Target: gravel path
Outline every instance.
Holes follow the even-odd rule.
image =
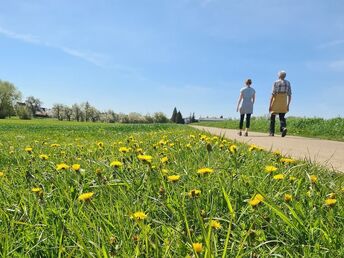
[[[215,135],[222,136],[234,140],[249,144],[255,144],[266,149],[273,151],[279,150],[283,155],[287,155],[302,160],[308,160],[338,171],[344,172],[344,142],[340,142],[334,141],[300,137],[287,135],[287,136],[283,138],[279,135],[272,137],[268,136],[268,134],[253,132],[249,132],[249,137],[238,136],[238,130],[191,125],[196,129],[203,130]]]

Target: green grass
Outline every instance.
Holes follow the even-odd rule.
[[[279,155],[209,135],[200,135],[198,131],[187,126],[165,125],[131,125],[75,123],[40,120],[25,121],[1,120],[0,125],[0,184],[0,255],[6,257],[192,257],[342,257],[344,253],[343,241],[344,221],[344,180],[343,176],[306,162],[299,161],[289,164],[281,163]],[[81,169],[77,172],[72,169],[56,170],[59,163],[80,164]],[[261,203],[253,207],[248,202],[258,193],[265,197]],[[332,192],[336,195],[336,204],[329,208],[324,202]],[[89,201],[80,201],[77,197],[86,192],[95,193]],[[200,176],[196,171],[203,167],[211,168],[215,172]],[[152,157],[151,163],[139,160],[138,155],[143,152]],[[202,243],[203,251],[197,254],[192,247],[192,243]],[[143,220],[135,220],[134,215],[139,210],[148,216]],[[274,165],[278,170],[270,174],[264,171],[266,165]],[[112,161],[122,161],[123,167],[115,168],[110,166]],[[194,189],[201,190],[200,196],[190,197],[189,192]],[[217,220],[221,226],[218,230],[211,227],[211,220]],[[179,175],[180,179],[174,183],[168,180],[169,175]],[[130,148],[129,153],[120,153],[119,148],[124,146]],[[291,194],[293,199],[289,202],[283,201],[286,193]],[[283,174],[285,179],[277,180],[272,177],[277,174]],[[318,181],[312,184],[310,175],[317,175]],[[41,154],[49,155],[47,160],[40,159]],[[168,163],[161,163],[162,157],[168,157]],[[32,188],[42,188],[38,193],[33,192]],[[25,151],[30,146],[32,151]]]
[[[344,118],[323,119],[321,118],[303,118],[291,117],[287,119],[288,134],[293,135],[333,140],[344,141]],[[252,117],[250,130],[258,132],[263,132],[268,133],[269,129],[269,125],[270,121],[267,117]],[[238,129],[239,125],[239,120],[235,119],[225,120],[227,121],[213,122],[205,122],[195,123],[195,125],[209,126],[214,127],[234,129]],[[276,132],[280,131],[279,130],[279,120],[277,115],[276,120]]]

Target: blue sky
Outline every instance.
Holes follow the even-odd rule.
[[[112,109],[117,112],[139,112],[143,114],[161,111],[170,116],[175,105],[186,116],[193,111],[198,116],[213,116],[236,117],[236,104],[240,89],[246,78],[251,78],[257,93],[255,116],[268,114],[268,104],[273,81],[277,79],[277,71],[284,69],[294,92],[289,116],[330,117],[343,116],[344,74],[344,2],[340,0],[175,0],[58,0],[14,0],[2,2],[0,6],[0,79],[13,82],[25,97],[32,95],[41,99],[46,107],[50,107],[55,103],[72,104],[88,101],[100,110]]]

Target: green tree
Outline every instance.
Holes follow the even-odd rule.
[[[43,104],[41,100],[32,96],[31,96],[27,97],[27,98],[25,102],[27,106],[31,111],[32,114],[35,118],[36,114],[36,111],[39,111],[41,107],[42,103]]]
[[[171,119],[172,122],[175,123],[177,122],[177,112],[178,114],[176,107],[173,109],[173,111]]]
[[[178,111],[176,121],[177,124],[184,124],[185,123],[182,115],[180,111]]]
[[[64,111],[64,106],[61,104],[54,104],[52,108],[53,116],[54,117],[61,121],[61,119],[62,121],[64,116],[63,109]]]
[[[169,121],[169,120],[165,115],[164,113],[160,112],[155,112],[153,118],[155,123],[168,123]]]
[[[7,117],[10,117],[15,114],[15,108],[16,102],[20,100],[21,98],[21,94],[12,83],[5,81],[1,81],[0,79],[0,119],[3,119]]]

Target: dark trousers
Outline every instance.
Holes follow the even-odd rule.
[[[279,113],[278,116],[279,114],[280,126],[280,131],[282,132],[283,129],[286,128],[287,125],[286,122],[285,114],[287,113]],[[275,133],[275,122],[276,114],[271,114],[270,121],[270,133],[273,134]]]
[[[246,114],[246,128],[250,128],[250,124],[251,114]],[[239,128],[242,129],[243,129],[243,125],[245,114],[241,114],[240,117],[240,121]]]

